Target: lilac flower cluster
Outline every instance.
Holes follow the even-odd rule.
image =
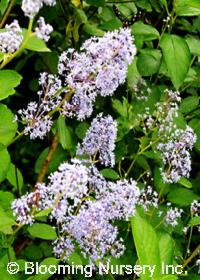
[[[109,254],[118,257],[122,255],[125,249],[122,239],[118,239],[118,228],[111,223],[116,219],[127,219],[134,214],[136,205],[140,196],[140,192],[135,181],[122,180],[115,182],[107,182],[93,165],[91,162],[86,162],[75,159],[70,163],[65,163],[61,164],[58,170],[49,176],[49,183],[46,185],[42,183],[37,185],[37,192],[39,195],[39,206],[36,202],[36,192],[23,196],[12,203],[12,209],[17,217],[17,221],[22,224],[32,224],[34,220],[34,214],[38,211],[46,209],[50,209],[51,213],[49,217],[57,222],[61,231],[61,235],[53,244],[53,249],[56,256],[64,260],[66,260],[73,251],[75,244],[78,244],[84,256],[90,258],[91,263],[101,259]]]
[[[77,160],[73,160],[72,164],[66,163],[61,164],[57,171],[50,175],[49,178],[50,182],[47,186],[47,190],[48,196],[45,201],[45,208],[52,208],[51,217],[52,219],[56,219],[59,224],[65,221],[69,215],[73,214],[77,206],[81,203],[83,198],[87,196],[93,188],[90,182],[90,177],[92,174],[92,168],[88,168],[81,163],[81,162]],[[93,173],[93,180],[95,180],[95,177]]]
[[[39,38],[45,41],[46,43],[50,38],[49,34],[53,31],[53,27],[49,24],[46,24],[44,18],[42,17],[40,17],[37,22],[38,26],[35,28],[35,32],[38,38]]]
[[[53,122],[51,117],[50,112],[56,108],[60,103],[62,99],[60,95],[57,95],[57,93],[61,88],[61,82],[59,78],[54,75],[51,75],[43,72],[40,76],[39,83],[42,88],[42,91],[38,91],[40,101],[39,103],[35,102],[30,102],[26,109],[20,109],[18,112],[19,118],[26,126],[24,131],[26,135],[30,135],[30,139],[34,139],[38,137],[42,139],[50,130]],[[18,116],[17,118],[16,120],[18,120]]]
[[[136,85],[134,85],[132,89],[135,96],[137,100],[142,100],[147,101],[148,97],[149,96],[151,92],[151,88],[148,87],[148,85],[145,80],[141,78]]]
[[[192,217],[199,217],[200,215],[200,202],[199,202],[196,200],[194,200],[191,205],[190,208],[191,213]],[[198,225],[197,228],[200,233],[200,225]]]
[[[115,141],[117,134],[117,125],[116,123],[111,116],[109,116],[103,117],[102,113],[101,113],[97,115],[97,116],[92,122],[90,127],[87,132],[82,144],[81,145],[79,144],[77,148],[77,155],[86,155],[95,156],[99,155],[99,160],[103,165],[108,166],[113,166],[115,163],[115,154],[114,156]]]
[[[145,113],[142,117],[144,121],[143,129],[144,133],[149,133],[149,131],[157,129],[157,137],[161,139],[157,145],[157,149],[161,152],[161,158],[163,165],[161,169],[161,174],[164,182],[169,183],[177,182],[182,177],[189,177],[191,169],[191,163],[190,150],[192,150],[193,146],[196,141],[196,136],[193,130],[188,125],[185,130],[177,128],[177,125],[175,124],[175,120],[178,116],[179,105],[178,104],[181,100],[180,94],[178,91],[166,90],[164,92],[165,96],[164,101],[156,103],[156,111],[151,115],[149,108],[147,108]]]
[[[125,180],[116,182],[117,183],[108,182],[106,186],[96,193],[96,200],[89,200],[81,206],[77,215],[70,216],[62,225],[62,233],[67,235],[65,241],[68,244],[78,243],[82,253],[85,257],[89,256],[91,262],[93,262],[102,259],[110,252],[114,257],[120,257],[123,253],[125,249],[122,239],[117,240],[118,232],[117,227],[113,226],[110,222],[116,219],[127,219],[134,214],[136,204],[138,200],[140,193],[135,181],[129,182]],[[54,252],[58,258],[59,257],[67,258],[71,252],[62,246],[63,240],[58,239],[54,248]],[[63,250],[59,250],[61,246]]]
[[[22,30],[19,25],[17,20],[14,20],[10,25],[6,24],[5,29],[5,31],[0,33],[0,51],[4,53],[8,52],[13,53],[17,50],[18,50],[23,40]]]
[[[75,115],[80,120],[90,116],[93,110],[93,105],[97,95],[105,96],[112,95],[120,84],[124,83],[126,76],[128,66],[131,62],[136,53],[135,45],[133,43],[133,38],[130,30],[125,28],[111,32],[108,32],[101,38],[94,37],[86,41],[81,48],[81,53],[76,52],[74,49],[70,49],[62,54],[60,57],[58,68],[59,74],[65,77],[65,83],[75,89],[75,93],[70,103],[66,102],[64,107],[63,114],[70,116]]]
[[[200,202],[199,202],[196,200],[194,200],[191,205],[190,210],[193,216],[200,216]]]
[[[126,75],[128,64],[130,64],[135,54],[135,48],[131,34],[129,29],[121,29],[116,31],[106,33],[104,37],[100,38],[93,38],[86,41],[81,48],[82,52],[79,53],[74,50],[70,49],[65,53],[61,54],[58,66],[59,75],[53,75],[42,72],[39,82],[42,88],[38,93],[41,99],[39,104],[32,102],[28,105],[27,109],[19,110],[19,114],[22,121],[26,126],[25,130],[25,134],[29,134],[31,139],[42,138],[50,131],[52,125],[51,112],[60,104],[59,110],[63,115],[70,116],[76,115],[79,121],[92,114],[95,99],[98,94],[104,96],[113,94],[118,85],[124,82]],[[109,165],[113,165],[114,157],[112,152],[114,148],[113,139],[115,136],[115,124],[109,118],[105,118],[103,122],[108,127],[109,125],[111,139],[107,147],[105,143],[104,149],[109,148],[107,152],[101,149],[100,160]],[[36,32],[39,37],[47,40],[51,27],[45,24],[43,18],[39,18],[40,26],[36,28]],[[66,94],[69,90],[65,90],[67,88],[74,92],[71,102],[65,99]],[[87,152],[88,142],[87,147],[83,148],[81,152]],[[95,146],[98,151],[98,145],[103,145],[100,142]],[[64,93],[64,97],[61,97],[61,93]],[[86,141],[91,141],[88,137]],[[111,153],[109,156],[109,150]]]
[[[151,186],[147,186],[146,190],[145,188],[140,191],[140,197],[139,195],[138,205],[141,205],[146,212],[150,207],[158,208],[158,193],[156,191],[155,192]]]
[[[49,6],[54,6],[56,4],[56,0],[23,0],[22,3],[22,9],[24,13],[27,17],[31,18],[31,19],[35,17],[35,16],[43,6],[45,4]]]
[[[173,227],[177,226],[178,224],[178,219],[181,218],[182,213],[183,215],[183,210],[176,207],[174,208],[170,207],[168,211],[167,212],[165,219],[165,222]]]
[[[44,207],[43,202],[46,198],[46,187],[42,184],[41,184],[38,189],[37,187],[35,191],[36,192],[28,193],[20,198],[16,199],[12,202],[12,208],[14,216],[16,216],[17,220],[18,223],[22,225],[28,224],[30,225],[34,223],[35,218],[34,216],[36,211],[44,210],[43,209]],[[39,202],[38,200],[39,197]]]
[[[182,177],[189,177],[191,169],[191,162],[190,151],[196,141],[196,136],[191,128],[188,125],[185,130],[178,129],[171,135],[171,139],[167,142],[158,144],[158,150],[160,150],[162,155],[163,167],[161,168],[161,172],[164,182],[170,183],[177,182]]]
[[[108,220],[117,219],[123,219],[128,220],[128,218],[134,214],[135,210],[135,205],[139,203],[138,202],[140,197],[140,191],[137,186],[136,182],[134,180],[130,180],[130,182],[126,180],[120,180],[114,183],[112,181],[107,183],[106,189],[100,191],[98,198],[107,214],[103,215],[106,216]]]
[[[162,102],[158,102],[155,104],[156,108],[155,113],[154,111],[153,115],[149,113],[149,109],[147,106],[145,114],[143,116],[144,121],[145,119],[143,131],[145,132],[152,129],[152,128],[156,127],[160,130],[158,132],[159,136],[166,138],[167,137],[171,138],[171,134],[176,128],[176,126],[174,122],[175,118],[178,117],[178,111],[179,107],[178,104],[181,100],[180,94],[178,91],[174,91],[166,89],[164,92],[165,96],[165,100]]]
[[[112,248],[113,244],[116,246],[118,231],[117,227],[113,226],[107,219],[107,214],[100,201],[92,202],[88,201],[80,210],[77,216],[72,216],[69,223],[64,226],[63,230],[69,234],[78,244],[84,257],[89,256],[91,262],[103,259]],[[122,254],[124,250],[124,246],[118,240],[120,250]],[[56,256],[60,257],[55,249],[54,250]],[[67,253],[66,258],[68,253]]]

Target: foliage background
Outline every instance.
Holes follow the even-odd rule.
[[[37,39],[28,42],[24,49],[6,65],[1,68],[15,70],[20,76],[10,74],[0,71],[0,82],[1,86],[0,97],[2,101],[0,108],[0,141],[2,148],[0,154],[0,273],[3,279],[48,279],[50,275],[30,277],[23,276],[23,260],[44,261],[48,262],[49,258],[56,263],[51,248],[51,242],[36,237],[30,233],[28,226],[24,227],[20,232],[15,232],[10,204],[14,198],[33,190],[52,141],[56,128],[59,132],[59,142],[48,169],[47,175],[56,170],[60,163],[68,160],[75,155],[76,145],[83,138],[91,120],[84,121],[80,123],[73,119],[55,119],[54,128],[44,140],[31,141],[28,137],[23,137],[9,146],[18,128],[12,121],[12,115],[32,100],[37,100],[38,81],[39,73],[45,71],[56,74],[59,54],[71,46],[78,49],[85,40],[92,36],[102,36],[106,31],[110,31],[120,28],[123,24],[114,12],[113,4],[115,4],[123,16],[128,19],[137,14],[136,18],[130,27],[137,47],[137,55],[130,67],[127,76],[127,82],[117,90],[113,97],[99,98],[95,104],[95,115],[101,111],[111,114],[118,123],[118,135],[115,152],[117,162],[114,169],[107,169],[102,171],[105,177],[114,180],[125,176],[128,170],[128,176],[137,179],[148,171],[154,180],[153,187],[160,195],[161,210],[165,208],[166,201],[170,201],[177,207],[184,208],[187,214],[177,227],[171,228],[161,224],[157,215],[153,215],[151,220],[140,216],[133,221],[135,225],[134,242],[129,223],[118,223],[128,249],[123,257],[117,261],[121,264],[134,264],[141,252],[143,261],[157,262],[156,257],[158,247],[162,248],[163,255],[167,255],[171,262],[185,264],[189,272],[188,276],[177,277],[179,279],[200,280],[195,262],[198,257],[196,249],[199,244],[199,233],[196,227],[192,224],[188,208],[192,201],[199,199],[200,191],[199,155],[200,151],[200,110],[199,106],[200,68],[199,60],[200,56],[200,1],[176,0],[172,1],[160,0],[117,1],[95,0],[59,0],[55,7],[43,7],[37,16],[42,15],[55,28],[47,47],[41,40]],[[187,123],[193,128],[198,137],[192,155],[192,171],[190,180],[184,180],[176,184],[167,184],[163,182],[159,172],[161,161],[153,144],[146,150],[151,139],[143,135],[137,116],[144,113],[147,106],[153,112],[155,108],[155,103],[163,99],[164,89],[180,90],[182,99],[177,120],[178,127],[184,128]],[[27,28],[28,22],[21,10],[21,1],[13,1],[1,0],[0,5],[0,16],[4,20],[6,11],[12,3],[12,9],[6,18],[7,23],[16,17],[23,28]],[[152,91],[147,100],[137,100],[134,89],[142,77]],[[18,260],[22,273],[15,276],[9,276],[6,270],[6,263],[11,260]],[[190,223],[190,234],[185,236],[181,230]],[[72,257],[71,261],[82,262],[81,258],[76,252]],[[72,276],[66,277],[53,276],[52,279],[72,279]],[[159,237],[158,229],[166,234]],[[132,279],[127,276],[121,276],[121,279]],[[82,279],[84,276],[78,275],[75,279]],[[170,276],[166,280],[177,279]],[[46,222],[45,217],[38,221]],[[4,148],[8,144],[8,153]],[[23,130],[19,124],[18,131]],[[145,261],[143,255],[149,256]],[[200,224],[199,218],[195,225]],[[191,262],[187,262],[192,255]],[[186,253],[189,248],[191,253]],[[155,234],[158,238],[155,242]]]

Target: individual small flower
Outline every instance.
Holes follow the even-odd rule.
[[[43,4],[45,4],[49,6],[54,6],[56,4],[56,0],[23,0],[22,3],[22,9],[25,15],[26,16],[32,19],[39,11],[43,6]]]
[[[97,95],[105,96],[112,95],[120,84],[124,83],[128,67],[136,53],[136,50],[131,32],[128,28],[122,29],[111,32],[107,32],[102,38],[93,37],[85,42],[81,48],[80,54],[73,49],[70,49],[66,52],[62,53],[59,60],[58,69],[59,74],[64,77],[66,83],[75,89],[75,93],[70,103],[66,102],[63,107],[63,114],[71,116],[75,115],[80,120],[90,116],[93,110],[93,105]]]
[[[5,29],[5,31],[0,33],[0,51],[4,53],[8,52],[13,53],[19,49],[21,44],[23,40],[22,30],[19,25],[17,20],[14,20],[10,25],[6,24]]]
[[[97,116],[92,122],[90,127],[86,133],[86,135],[81,145],[79,143],[77,150],[77,155],[87,155],[94,156],[98,155],[99,159],[99,160],[103,165],[108,166],[113,166],[115,163],[115,157],[113,152],[115,147],[115,141],[117,134],[117,127],[116,123],[111,116],[109,116],[103,117],[102,113],[101,113],[97,115]]]
[[[172,139],[166,143],[159,143],[157,149],[161,151],[163,164],[163,168],[161,168],[161,172],[164,182],[171,183],[179,181],[181,177],[189,177],[191,169],[191,162],[190,151],[196,141],[196,136],[191,128],[188,125],[185,130],[178,129],[171,135]]]
[[[167,212],[165,219],[165,222],[173,227],[177,226],[178,224],[178,219],[182,217],[181,216],[183,212],[183,210],[176,207],[174,208],[171,207]]]
[[[38,26],[35,28],[35,32],[38,38],[39,38],[47,42],[48,41],[50,37],[49,34],[53,31],[53,27],[49,24],[46,24],[44,18],[42,17],[40,17],[37,22]]]
[[[186,236],[189,230],[189,227],[185,227],[183,228],[183,232]]]

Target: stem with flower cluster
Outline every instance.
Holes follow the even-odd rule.
[[[19,49],[15,52],[13,54],[5,55],[5,57],[1,65],[0,64],[0,69],[4,68],[8,63],[9,63],[17,56],[26,48],[26,45],[28,41],[31,36],[32,33],[33,19],[30,19],[29,22],[27,33]]]

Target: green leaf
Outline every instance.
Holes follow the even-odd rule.
[[[178,182],[179,184],[189,189],[192,188],[192,184],[189,180],[184,177],[182,177]]]
[[[3,232],[5,234],[11,234],[13,233],[12,226],[16,224],[16,223],[12,218],[8,217],[6,213],[0,208],[0,232]]]
[[[140,81],[141,77],[141,76],[138,71],[137,66],[137,58],[138,60],[137,56],[128,67],[128,71],[127,76],[128,87],[131,89],[133,89],[136,84]]]
[[[156,232],[150,224],[136,212],[135,216],[131,219],[132,231],[133,236],[139,262],[140,265],[144,265],[147,264],[152,266],[156,266],[155,269],[153,276],[151,279],[158,279],[160,275],[161,271],[161,265],[159,248],[159,244]],[[150,272],[147,272],[142,279],[150,279]]]
[[[195,146],[195,147],[199,152],[200,150],[200,120],[196,118],[193,119],[189,122],[189,126],[192,127],[197,136],[197,140],[194,146]]]
[[[35,217],[37,217],[38,218],[47,216],[51,213],[52,209],[50,208],[42,210],[36,214],[35,213]]]
[[[2,208],[6,211],[10,210],[10,206],[12,201],[14,200],[14,196],[11,192],[5,191],[0,191],[0,204]]]
[[[160,3],[156,0],[150,0],[150,2],[152,6],[156,11],[158,13],[162,12],[161,11],[161,7]]]
[[[109,168],[104,168],[106,169],[101,170],[101,172],[100,172],[104,177],[108,179],[117,180],[119,177],[118,173],[114,170]]]
[[[186,41],[189,47],[191,54],[195,55],[200,56],[200,40],[197,38],[193,36],[188,36],[186,39]]]
[[[45,42],[41,39],[39,38],[34,34],[31,36],[30,36],[26,43],[25,47],[26,49],[38,52],[50,52],[51,50],[47,47]],[[23,30],[24,36],[26,36],[27,30]]]
[[[132,3],[127,1],[128,2],[123,1],[125,2],[121,1],[123,2],[116,4],[116,5],[118,9],[121,13],[123,16],[128,18],[132,15],[137,13],[137,8],[135,4],[136,3]],[[120,2],[119,0],[118,2]]]
[[[112,106],[116,112],[118,112],[122,117],[127,118],[128,116],[128,105],[129,105],[126,98],[123,98],[123,103],[121,102],[117,99],[112,99]]]
[[[135,23],[134,23],[132,27],[131,28],[133,35],[138,39],[142,41],[149,41],[160,38],[159,37],[159,32],[155,28],[150,25],[144,24],[143,22],[139,21]]]
[[[180,105],[180,109],[181,113],[186,114],[187,114],[194,110],[198,107],[199,103],[199,99],[198,96],[190,96],[185,98],[184,98],[181,103]]]
[[[175,275],[165,275],[158,280],[176,280],[179,278]]]
[[[78,124],[75,130],[76,135],[81,139],[82,139],[84,138],[89,127],[89,124],[85,122],[81,122],[83,123]]]
[[[0,63],[3,59],[5,54],[1,52],[0,53]]]
[[[96,7],[103,6],[105,4],[105,0],[85,0],[86,2],[87,3],[92,6],[98,6]]]
[[[149,49],[142,49],[141,52],[138,57],[137,62],[137,68],[139,73],[143,76],[150,76],[156,73],[159,69],[161,61],[161,53],[159,50]]]
[[[196,217],[192,217],[192,218],[189,222],[188,224],[191,226],[196,226],[200,225],[200,216],[194,216]]]
[[[29,259],[33,260],[37,260],[37,261],[43,257],[43,254],[41,249],[38,245],[37,243],[37,245],[33,243],[32,243],[26,247],[24,251],[24,255]]]
[[[10,110],[8,109],[6,105],[0,104],[0,143],[4,144],[5,145],[9,143],[15,135],[17,130],[17,123],[13,121],[14,117],[14,116]]]
[[[168,195],[167,198],[169,201],[182,207],[190,205],[193,201],[194,200],[198,200],[200,197],[191,190],[186,189],[181,187],[177,187],[179,188],[172,189]]]
[[[76,20],[78,20],[82,25],[82,23],[86,23],[87,21],[87,17],[85,13],[82,9],[76,9]]]
[[[138,165],[140,167],[147,171],[148,169],[150,173],[151,171],[151,169],[149,165],[147,160],[146,159],[143,155],[139,155],[136,160],[136,162]]]
[[[0,3],[0,10],[2,16],[5,12],[8,6],[9,0],[1,0]]]
[[[112,19],[103,23],[100,27],[102,27],[100,28],[107,31],[111,31],[115,29],[119,29],[122,25],[121,21],[117,18],[113,18],[115,19]]]
[[[190,65],[190,51],[186,42],[184,39],[176,35],[164,34],[161,40],[160,46],[162,50],[165,62],[167,66],[168,72],[172,82],[175,88],[178,89],[182,84],[187,75]],[[181,64],[176,62],[181,61]]]
[[[94,24],[86,23],[85,25],[84,23],[83,30],[83,31],[90,35],[96,36],[100,37],[103,36],[105,32],[99,28],[95,25]]]
[[[190,65],[191,58],[189,48],[185,40],[182,38],[176,35],[164,34],[161,40],[160,46],[162,50],[165,62],[166,63],[169,75],[173,84],[176,89],[179,89],[187,75]]]
[[[1,70],[0,73],[0,86],[1,84],[0,91],[0,100],[2,100],[6,98],[10,95],[12,95],[15,93],[15,89],[13,89],[19,85],[22,78],[23,77],[16,72],[17,71],[11,70]]]
[[[149,0],[140,0],[142,1],[137,1],[137,6],[144,10],[146,10],[148,12],[152,12],[152,9],[151,4]]]
[[[176,0],[175,3],[175,11],[178,16],[195,16],[200,15],[200,4],[199,0]]]
[[[69,256],[69,257],[67,261],[70,265],[74,264],[75,265],[83,265],[83,261],[81,257],[78,253],[74,252]]]
[[[36,223],[34,224],[28,228],[28,230],[31,236],[42,239],[49,240],[55,240],[57,237],[55,230],[49,225],[40,223]]]
[[[44,259],[39,265],[39,266],[43,266],[42,265],[47,268],[47,273],[45,273],[39,274],[33,277],[32,280],[46,280],[52,277],[52,274],[48,272],[48,267],[53,266],[57,267],[60,261],[61,260],[51,257]],[[49,269],[50,271],[50,272],[54,270]]]
[[[159,232],[158,234],[159,244],[159,248],[161,261],[165,263],[166,265],[169,264],[169,265],[172,264],[173,254],[174,251],[173,240],[169,234],[165,232]]]
[[[0,266],[0,270],[1,280],[21,280],[20,278],[22,277],[19,275],[15,275],[9,274],[5,266],[5,268],[1,268]]]
[[[5,148],[4,150],[0,151],[0,182],[1,182],[6,178],[8,170],[9,170],[10,162],[10,156],[7,150]]]
[[[23,177],[19,169],[15,167],[15,165],[11,163],[8,170],[6,179],[10,182],[9,183],[17,189],[17,188],[21,189],[23,186]]]
[[[160,4],[164,6],[165,7],[169,6],[167,4],[167,0],[159,0]]]
[[[192,217],[188,224],[191,226],[195,226],[200,225],[200,216],[194,216],[196,217]]]
[[[72,137],[70,129],[68,128],[65,121],[65,117],[61,116],[60,115],[57,122],[58,134],[59,138],[59,142],[60,142],[63,148],[63,149],[70,150],[70,149],[72,146]]]

